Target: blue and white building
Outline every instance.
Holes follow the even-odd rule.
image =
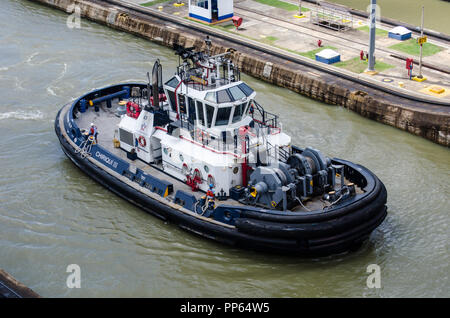
[[[208,23],[216,23],[231,19],[233,16],[233,0],[189,0],[189,17],[195,19]]]
[[[323,63],[330,64],[337,63],[335,62],[340,62],[340,54],[337,52],[333,50],[329,49],[325,49],[321,51],[317,53],[316,53],[315,57],[316,61],[319,61]]]
[[[396,27],[395,27],[389,31],[388,36],[390,38],[396,39],[401,41],[406,40],[411,38],[412,34],[412,32],[408,29],[402,26],[398,26]]]

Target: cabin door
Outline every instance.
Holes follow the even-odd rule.
[[[217,5],[218,0],[211,0],[212,18],[213,21],[217,21],[218,19],[218,3]]]

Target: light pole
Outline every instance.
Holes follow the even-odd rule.
[[[423,44],[423,36],[424,18],[424,6],[422,6],[422,10],[421,27],[421,34],[420,51],[419,68],[419,74],[418,78],[423,78],[422,71],[422,62]]]
[[[368,71],[375,71],[375,60],[374,56],[375,48],[376,26],[376,0],[371,0],[370,22],[370,41],[369,50],[368,67]]]

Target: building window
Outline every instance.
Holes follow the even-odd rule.
[[[206,9],[208,9],[208,0],[191,0],[191,5],[200,7]]]

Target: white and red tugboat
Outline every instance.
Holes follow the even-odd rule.
[[[116,194],[156,216],[201,236],[238,247],[303,256],[333,254],[358,247],[386,217],[386,188],[376,176],[363,166],[339,159],[325,157],[320,151],[310,147],[302,148],[292,145],[290,136],[283,132],[277,115],[267,112],[256,100],[256,92],[240,79],[240,72],[230,59],[227,52],[217,55],[176,47],[180,62],[175,75],[163,84],[160,63],[156,62],[149,83],[126,83],[95,90],[80,97],[60,110],[55,120],[55,130],[64,152],[81,170]]]

